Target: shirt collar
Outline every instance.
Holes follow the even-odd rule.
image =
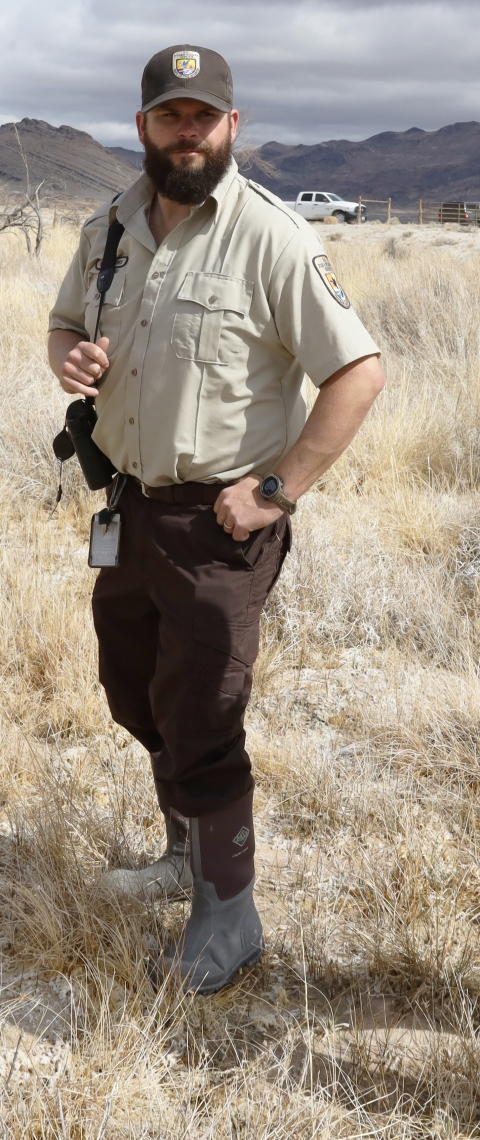
[[[116,218],[123,224],[135,213],[145,207],[150,200],[151,202],[154,192],[154,188],[147,175],[142,173],[139,178],[110,205],[108,220],[110,224]]]
[[[231,186],[238,172],[238,166],[233,156],[225,174],[212,192],[211,197],[215,202],[215,220],[217,219],[219,211],[227,193]]]

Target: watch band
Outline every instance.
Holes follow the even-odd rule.
[[[283,487],[283,480],[277,475],[272,473],[265,476],[259,487],[260,492],[267,501],[273,502],[291,516],[296,512],[297,506],[296,502],[291,500],[284,494]],[[274,492],[266,493],[262,490],[263,486],[270,479],[275,479],[277,484],[277,488]]]

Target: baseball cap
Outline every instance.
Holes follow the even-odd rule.
[[[142,79],[142,111],[145,112],[159,104],[173,98],[196,98],[224,112],[230,112],[232,108],[233,92],[232,77],[230,69],[224,58],[213,50],[197,46],[181,44],[169,47],[155,54],[146,65]]]

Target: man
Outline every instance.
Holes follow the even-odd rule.
[[[188,987],[205,994],[222,988],[241,965],[255,961],[263,951],[261,923],[254,904],[253,780],[242,727],[258,645],[260,613],[289,547],[290,521],[297,500],[347,448],[383,384],[376,346],[356,316],[323,251],[314,230],[273,195],[241,177],[230,153],[238,122],[228,64],[212,50],[182,44],[158,52],[145,67],[137,126],[145,152],[145,173],[114,202],[98,209],[84,226],[78,250],[50,317],[50,362],[66,393],[96,396],[95,441],[127,479],[119,507],[123,518],[119,567],[99,572],[92,605],[99,643],[100,674],[114,719],[127,728],[150,752],[157,793],[167,828],[167,851],[150,869],[111,872],[111,883],[130,893],[140,890],[172,898],[193,887],[192,909],[184,937],[181,971]],[[99,300],[96,281],[109,225],[116,217],[125,227],[118,251],[116,272],[101,314],[101,337],[93,344]],[[302,389],[305,371],[320,390],[308,420]]]

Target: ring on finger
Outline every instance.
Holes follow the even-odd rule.
[[[232,533],[234,529],[234,526],[229,527],[225,522],[223,525],[223,526],[225,530],[229,533]]]

